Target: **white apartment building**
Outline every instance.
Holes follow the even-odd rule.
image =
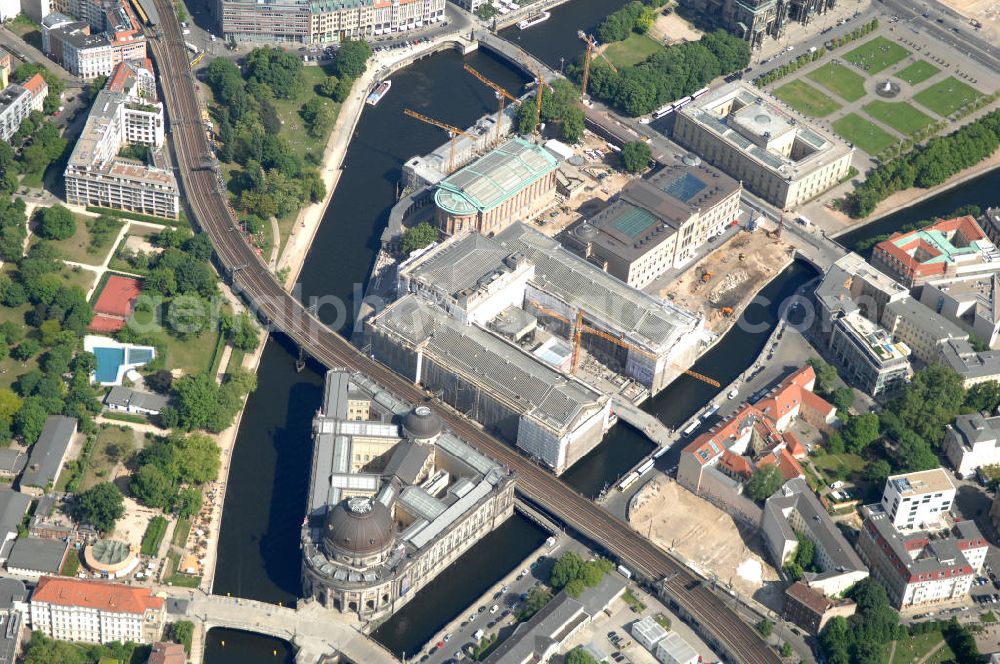
[[[954,424],[947,425],[943,443],[944,451],[960,477],[968,478],[980,467],[1000,464],[1000,417],[990,417],[980,413],[958,415]]]
[[[165,158],[160,150],[164,139],[163,107],[154,96],[149,95],[151,72],[131,63],[121,63],[113,72],[106,88],[98,94],[85,127],[69,159],[65,173],[67,201],[75,204],[108,207],[168,218],[177,218],[179,211],[179,191],[173,173],[166,167]],[[153,165],[118,156],[124,145],[144,144],[153,149]]]
[[[164,618],[164,599],[152,596],[151,589],[95,581],[58,577],[41,577],[30,601],[30,617],[32,629],[41,631],[49,637],[60,640],[105,643],[113,641],[143,643],[150,643],[158,639]]]
[[[34,110],[39,110],[47,94],[48,88],[40,74],[36,74],[22,85],[16,84],[9,85],[0,92],[0,139],[9,142],[24,120]]]
[[[988,549],[988,543],[972,521],[961,521],[944,530],[932,534],[924,531],[901,532],[892,524],[890,516],[879,503],[862,507],[863,524],[857,545],[859,553],[868,566],[872,576],[884,585],[891,601],[898,609],[963,599],[968,593],[974,580],[981,572]]]
[[[71,12],[83,20],[73,21],[67,16],[57,12],[44,17],[42,24],[42,42],[43,52],[74,75],[87,79],[110,75],[118,64],[130,60],[143,61],[146,57],[146,40],[139,22],[126,1],[105,3],[84,1],[71,8]]]
[[[910,530],[940,524],[942,519],[949,511],[956,495],[956,488],[944,468],[935,469],[891,476],[887,479],[882,498],[881,504],[894,528],[901,530]]]

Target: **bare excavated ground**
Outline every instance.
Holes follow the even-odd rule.
[[[791,247],[783,242],[773,240],[760,230],[752,233],[743,232],[704,258],[659,292],[660,297],[697,312],[702,312],[706,318],[706,327],[717,334],[727,327],[732,317],[737,316],[753,297],[763,283],[772,278],[784,267]],[[727,306],[734,311],[726,311]]]
[[[671,479],[659,477],[648,482],[635,497],[629,513],[629,522],[639,532],[649,537],[652,542],[664,549],[671,549],[707,574],[715,574],[721,584],[730,584],[742,596],[751,597],[772,608],[780,608],[782,601],[782,591],[778,573],[756,548],[759,547],[754,533],[745,533],[727,513],[687,490]]]

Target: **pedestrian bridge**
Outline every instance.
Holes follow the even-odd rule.
[[[316,664],[325,656],[332,656],[339,653],[353,662],[368,664],[397,664],[398,660],[386,649],[363,634],[341,616],[313,602],[300,602],[300,608],[294,609],[248,599],[211,595],[195,595],[187,605],[187,617],[193,621],[201,622],[205,632],[214,627],[226,628],[261,634],[288,641],[295,647],[297,664]]]

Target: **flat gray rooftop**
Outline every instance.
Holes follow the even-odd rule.
[[[536,231],[523,223],[515,223],[497,235],[495,241],[509,252],[522,252],[535,266],[535,276],[531,283],[537,288],[577,309],[581,309],[614,332],[621,333],[630,341],[660,352],[667,352],[683,335],[692,331],[700,320],[692,312],[664,302],[628,285],[566,249],[556,240]]]
[[[422,345],[422,351],[442,364],[509,402],[523,404],[523,412],[532,416],[549,427],[562,432],[570,431],[584,418],[589,416],[604,403],[604,396],[582,383],[568,378],[539,360],[480,328],[459,323],[437,306],[411,294],[402,298],[381,313],[374,322],[377,327],[399,336],[413,346]]]

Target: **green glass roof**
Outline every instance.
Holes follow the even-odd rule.
[[[629,208],[620,216],[612,222],[613,226],[630,237],[633,240],[643,235],[652,226],[657,223],[657,218],[648,211],[642,208],[633,206],[629,206]]]
[[[507,201],[523,189],[554,170],[559,161],[543,147],[518,137],[507,142],[476,161],[449,176],[439,184],[435,197],[436,204],[445,211],[455,214],[471,214],[475,212],[485,212]]]

